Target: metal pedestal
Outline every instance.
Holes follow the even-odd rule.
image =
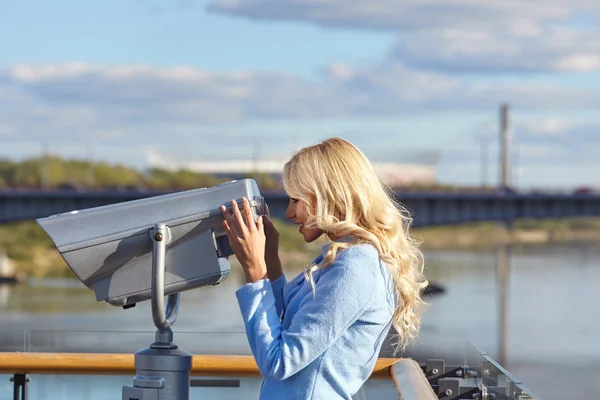
[[[136,375],[133,380],[133,386],[123,386],[122,400],[189,400],[190,372],[192,364],[192,354],[180,349],[173,342],[173,334],[171,327],[176,320],[180,298],[179,293],[169,295],[165,312],[164,289],[164,279],[166,247],[170,240],[170,230],[165,224],[156,224],[152,233],[153,247],[152,272],[152,310],[153,320],[157,329],[154,342],[146,349],[135,353],[135,361]]]

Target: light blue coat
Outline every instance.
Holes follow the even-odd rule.
[[[385,263],[381,261],[375,248],[367,244],[358,244],[339,252],[332,265],[314,272],[315,292],[302,273],[288,283],[284,275],[272,282],[266,279],[244,285],[236,293],[251,349],[264,380],[260,396],[261,400],[288,399],[306,400],[311,399],[350,399],[361,387],[372,372],[383,342],[390,328],[395,305],[392,278]],[[315,259],[314,264],[320,262],[327,248],[325,244],[322,254]]]

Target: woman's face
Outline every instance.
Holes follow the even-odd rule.
[[[307,217],[306,205],[304,201],[292,198],[290,200],[285,216],[299,226],[299,231],[303,236],[305,241],[308,243],[312,242],[320,237],[323,233],[323,231],[317,228],[312,228],[304,227]]]

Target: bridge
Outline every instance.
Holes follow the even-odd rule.
[[[413,213],[414,226],[427,226],[455,224],[484,221],[512,222],[518,219],[530,218],[537,219],[600,216],[600,195],[596,194],[504,194],[482,193],[411,193],[398,193],[399,200]],[[0,190],[0,223],[4,223],[36,219],[59,213],[89,208],[164,194],[169,192],[150,192],[106,190],[102,191],[46,190],[23,190]],[[288,203],[288,197],[282,193],[263,193],[273,217],[285,220],[285,213]]]

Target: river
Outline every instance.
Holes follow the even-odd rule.
[[[542,400],[566,400],[580,398],[598,398],[600,394],[600,321],[595,300],[600,279],[600,246],[596,244],[554,244],[516,247],[511,249],[508,263],[501,262],[505,250],[459,251],[426,251],[426,273],[431,282],[444,286],[445,292],[428,298],[429,306],[423,315],[420,338],[403,354],[422,362],[428,358],[445,358],[448,364],[463,365],[465,340],[470,340],[496,359],[503,360],[503,365]],[[148,346],[153,339],[153,325],[148,301],[126,310],[95,302],[95,296],[76,280],[64,279],[34,280],[15,287],[0,286],[0,351],[113,352],[134,352]],[[221,285],[183,293],[179,316],[174,327],[176,342],[187,351],[206,354],[250,354],[234,293],[242,283],[242,274],[234,273]],[[131,377],[80,377],[34,376],[30,385],[30,399],[120,399],[121,385],[132,383]],[[12,399],[12,387],[7,376],[0,376],[0,400]],[[258,379],[242,379],[241,387],[251,399],[258,390]],[[367,392],[370,399],[379,389],[383,393],[392,389],[389,382],[375,382]],[[237,398],[235,394],[205,390],[200,398]],[[390,348],[385,348],[381,355],[390,355]]]

